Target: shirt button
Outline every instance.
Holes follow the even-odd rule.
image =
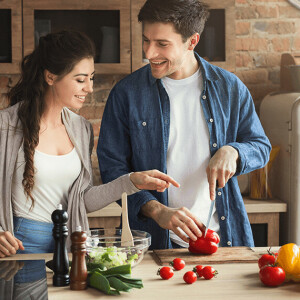
[[[227,244],[229,247],[231,245],[231,241],[228,241]]]
[[[142,126],[146,126],[148,124],[145,122],[146,121],[142,122]]]
[[[206,99],[206,95],[203,95],[202,98],[204,101]]]
[[[209,121],[212,123],[213,121],[212,117]]]
[[[219,197],[220,195],[221,197],[222,193],[220,191],[217,193]]]
[[[225,216],[222,216],[221,219],[223,222],[225,220]]]
[[[216,148],[217,146],[217,144],[215,143],[213,143],[213,147]]]

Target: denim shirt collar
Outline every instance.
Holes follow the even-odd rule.
[[[206,82],[207,80],[211,81],[215,81],[219,80],[219,76],[213,68],[213,66],[206,61],[206,60],[201,57],[200,57],[198,53],[194,52],[196,58],[199,64],[202,75],[203,80],[204,84],[204,90],[206,90]],[[161,81],[161,79],[158,79],[152,76],[152,73],[149,65],[149,80],[152,85],[156,83],[156,81]]]

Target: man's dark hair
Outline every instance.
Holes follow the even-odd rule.
[[[154,23],[158,22],[165,23],[171,23],[174,25],[175,31],[181,35],[184,42],[191,36],[195,33],[201,34],[204,28],[205,23],[208,18],[209,14],[207,5],[197,0],[147,0],[146,2],[139,12],[138,17],[139,22],[145,22]]]

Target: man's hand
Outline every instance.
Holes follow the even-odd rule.
[[[139,189],[153,190],[157,190],[159,192],[164,192],[170,185],[171,184],[176,187],[179,187],[179,183],[178,183],[171,177],[157,170],[151,170],[147,171],[135,172],[130,174],[130,178],[133,184]]]
[[[223,188],[230,178],[235,174],[237,166],[237,161],[239,156],[238,151],[234,148],[230,146],[224,146],[220,148],[210,160],[209,164],[206,170],[208,180],[209,184],[210,195],[210,199],[213,200],[215,199],[215,193],[216,187]]]
[[[9,231],[4,231],[6,232],[0,232],[0,258],[16,254],[16,251],[20,248],[21,250],[25,250],[24,249],[22,242],[18,239],[13,236]]]
[[[188,243],[189,242],[189,238],[195,241],[197,240],[197,237],[201,237],[202,235],[200,228],[204,231],[205,227],[201,221],[195,216],[185,207],[179,208],[171,208],[167,207],[155,200],[151,200],[141,207],[141,213],[146,216],[151,218],[158,223],[159,226],[165,229],[171,230],[183,240]],[[182,233],[182,231],[188,235],[188,237]]]

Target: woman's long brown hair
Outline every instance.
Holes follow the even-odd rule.
[[[11,88],[8,94],[9,105],[12,106],[20,102],[18,116],[21,122],[23,133],[23,141],[25,164],[22,183],[25,194],[32,202],[31,209],[34,205],[34,199],[32,195],[32,191],[34,186],[34,176],[35,172],[34,163],[34,157],[35,149],[39,143],[40,121],[45,108],[44,96],[48,86],[44,78],[44,71],[47,70],[53,74],[57,75],[61,78],[65,75],[72,71],[75,65],[84,58],[95,57],[95,47],[92,41],[83,33],[74,31],[62,31],[57,33],[52,33],[40,38],[38,47],[30,54],[24,57],[21,63],[21,76],[17,84]]]

